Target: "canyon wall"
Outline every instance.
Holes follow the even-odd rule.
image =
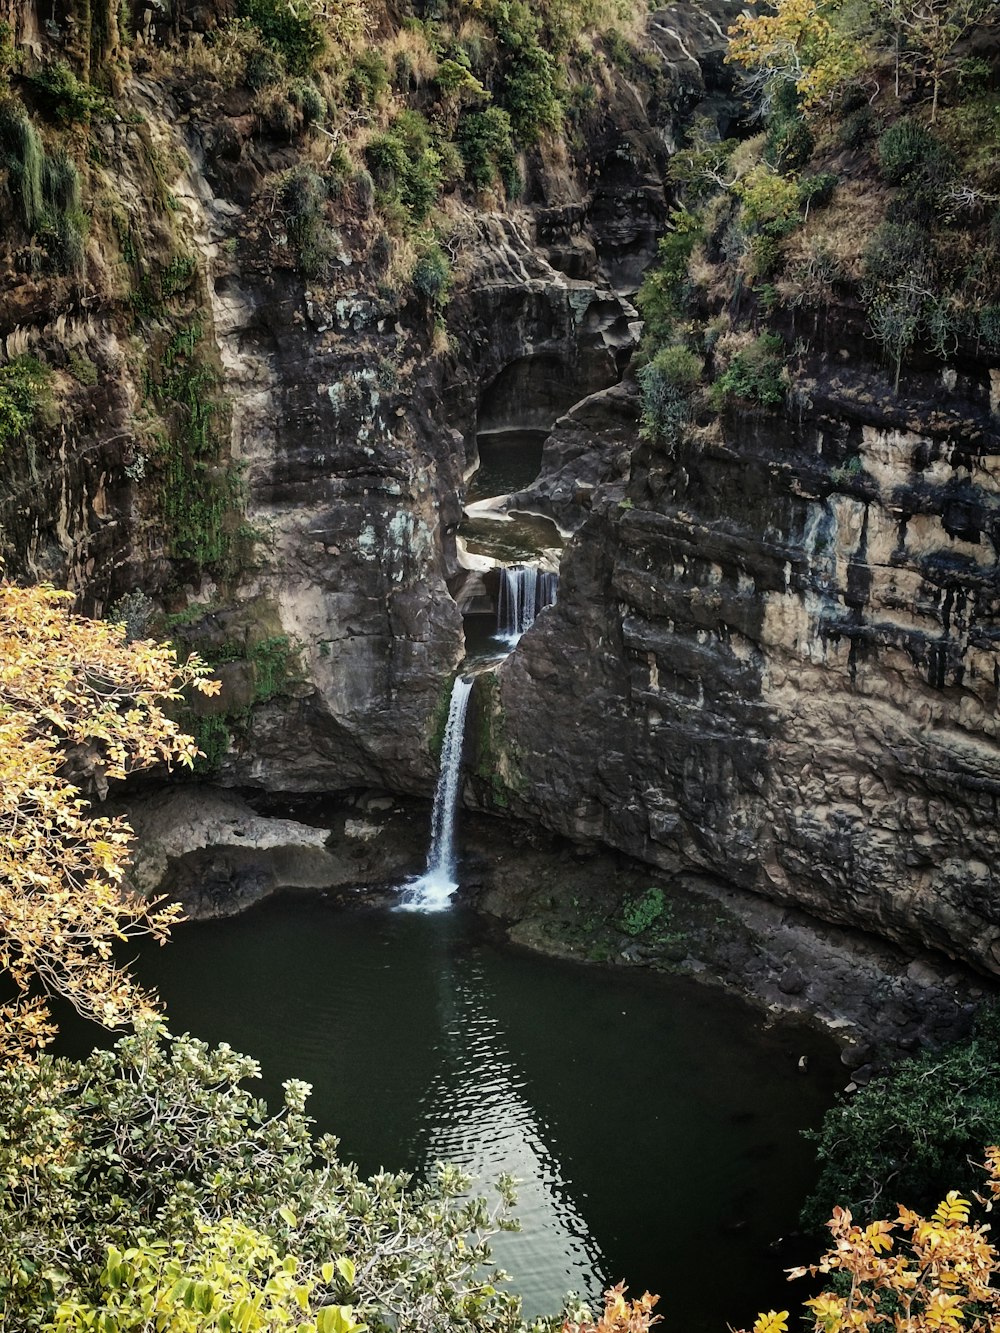
[[[917,941],[1000,972],[997,651],[1000,431],[993,371],[982,365],[911,376],[894,399],[879,376],[858,366],[850,344],[798,365],[787,410],[730,412],[671,451],[641,444],[632,454],[630,478],[600,498],[563,560],[559,605],[544,614],[501,670],[496,714],[500,764],[513,807],[576,839],[596,839],[625,849],[668,871],[715,876],[834,921],[854,924],[911,946]]]

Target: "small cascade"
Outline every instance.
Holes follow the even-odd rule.
[[[537,566],[517,565],[501,568],[498,600],[497,635],[513,646],[534,621],[538,612],[545,607],[555,603],[558,584],[558,574],[540,570]]]
[[[425,873],[407,884],[398,906],[405,910],[425,912],[438,911],[447,907],[457,886],[455,864],[454,831],[459,795],[466,712],[475,678],[458,676],[453,686],[441,752],[440,769],[433,802],[431,828],[431,844]]]

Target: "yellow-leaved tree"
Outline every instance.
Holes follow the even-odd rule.
[[[198,752],[195,744],[162,709],[188,686],[207,694],[217,693],[220,683],[207,679],[210,668],[194,655],[181,665],[171,648],[149,641],[127,643],[124,627],[75,615],[68,609],[73,596],[47,585],[23,588],[0,581],[0,966],[12,983],[0,1006],[0,1058],[10,1058],[44,1044],[53,1034],[46,996],[63,995],[80,1014],[115,1029],[151,1011],[152,1000],[113,958],[113,943],[144,932],[163,940],[180,909],[123,892],[122,881],[132,832],[123,819],[94,817],[72,774],[86,769],[99,786],[156,763],[191,765]]]
[[[790,1278],[821,1275],[836,1278],[835,1286],[804,1302],[814,1333],[996,1333],[1000,1328],[1000,1256],[989,1238],[989,1226],[971,1220],[972,1202],[951,1190],[928,1219],[899,1204],[896,1220],[857,1225],[848,1210],[835,1208],[829,1226],[834,1244],[816,1265],[789,1270]],[[992,1145],[985,1154],[991,1202],[979,1199],[989,1211],[1000,1194],[1000,1148]],[[788,1311],[771,1311],[758,1317],[752,1333],[788,1333]]]
[[[765,98],[776,83],[792,83],[806,109],[825,103],[865,66],[865,50],[842,17],[843,0],[771,0],[772,13],[741,14],[729,31],[730,39],[726,60],[743,65]]]

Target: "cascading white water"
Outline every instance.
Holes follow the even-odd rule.
[[[398,906],[406,910],[426,912],[442,910],[447,907],[457,886],[455,866],[454,829],[459,794],[466,713],[474,679],[460,676],[454,681],[442,746],[440,768],[433,804],[431,827],[431,844],[425,873],[407,884]]]
[[[541,609],[555,602],[559,575],[539,570],[536,566],[515,566],[501,568],[498,599],[497,636],[513,646],[530,626]]]
[[[440,769],[434,797],[431,825],[431,842],[426,872],[404,884],[398,907],[404,910],[424,912],[438,911],[447,908],[457,887],[455,860],[454,832],[459,793],[466,712],[474,678],[458,676],[454,682],[442,746]],[[559,576],[532,566],[514,566],[500,569],[497,634],[512,648],[530,626],[541,609],[555,603]]]

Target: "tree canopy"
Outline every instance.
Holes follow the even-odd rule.
[[[83,1015],[113,1029],[151,1011],[152,1001],[113,957],[114,942],[142,932],[164,939],[180,910],[123,892],[122,879],[132,832],[122,818],[91,817],[81,782],[103,794],[109,781],[158,763],[192,765],[198,747],[163,710],[187,686],[211,695],[221,686],[208,678],[210,668],[194,655],[181,665],[171,648],[148,641],[127,643],[125,627],[76,615],[68,609],[72,596],[46,585],[24,588],[5,582],[0,583],[0,967],[13,982],[14,996],[0,1006],[0,1058],[42,1045],[52,1033],[45,996],[62,995]]]

